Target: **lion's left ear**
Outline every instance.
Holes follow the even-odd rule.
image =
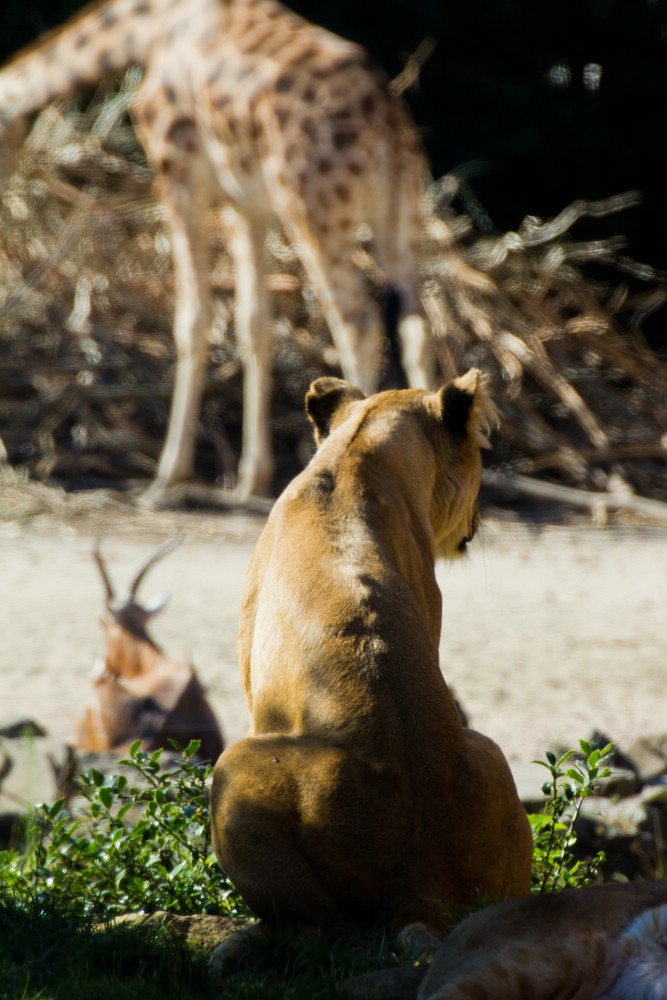
[[[316,444],[319,445],[329,435],[335,424],[342,416],[349,403],[366,398],[364,393],[360,389],[345,381],[334,377],[322,377],[312,382],[306,395],[305,402],[306,412],[314,427]]]
[[[462,441],[469,437],[479,448],[491,448],[489,435],[493,426],[498,424],[497,412],[488,392],[485,376],[478,369],[474,368],[458,378],[447,383],[439,392],[443,422],[451,434]]]

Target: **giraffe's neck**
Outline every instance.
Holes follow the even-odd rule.
[[[132,65],[144,65],[159,23],[160,11],[170,5],[168,0],[103,0],[88,7],[77,17],[17,54],[0,72],[0,118],[9,119],[33,113],[55,98],[69,95],[80,87],[95,83],[106,74],[122,71]]]
[[[56,98],[68,96],[81,88],[95,84],[108,74],[118,73],[135,64],[152,70],[167,95],[178,84],[196,89],[198,104],[206,101],[206,92],[223,78],[234,90],[242,90],[247,98],[280,73],[282,65],[319,52],[321,61],[335,61],[349,55],[357,46],[303,20],[276,0],[98,0],[70,21],[17,54],[0,72],[0,126],[37,111]]]

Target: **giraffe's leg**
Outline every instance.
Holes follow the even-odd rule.
[[[334,343],[338,351],[340,365],[345,378],[369,394],[377,391],[381,354],[384,336],[384,326],[380,312],[370,295],[362,274],[353,262],[353,254],[356,244],[352,231],[320,233],[316,225],[309,226],[305,224],[292,226],[295,231],[295,245],[308,276],[317,294]]]
[[[167,487],[189,479],[193,474],[197,425],[199,417],[204,382],[207,338],[210,316],[209,268],[204,235],[200,230],[203,206],[198,206],[192,190],[181,184],[169,186],[164,202],[169,210],[169,223],[175,282],[175,311],[173,333],[177,355],[175,382],[171,405],[168,433],[161,455],[157,477],[158,483]]]
[[[435,358],[434,347],[417,288],[417,271],[415,262],[415,272],[408,273],[402,268],[396,269],[391,277],[391,287],[398,294],[400,301],[400,314],[398,324],[398,331],[401,347],[401,362],[409,387],[431,389],[436,385]]]
[[[161,202],[167,211],[174,274],[175,296],[175,311],[173,329],[177,358],[167,437],[162,449],[156,480],[149,494],[155,498],[164,490],[187,480],[193,476],[196,438],[204,381],[208,329],[210,320],[210,289],[206,234],[202,227],[207,201],[194,175],[184,176],[181,171],[177,180],[165,175],[160,178],[159,194]]]
[[[243,398],[243,438],[236,492],[241,499],[268,495],[273,471],[273,461],[270,422],[271,380],[271,339],[264,269],[266,226],[262,218],[249,218],[228,207],[225,211],[231,235],[229,248],[235,265],[235,327],[242,358],[244,383]]]
[[[398,296],[400,304],[399,308],[398,331],[401,349],[401,364],[409,385],[415,388],[432,388],[436,385],[435,354],[432,336],[427,324],[420,294],[419,250],[421,241],[421,220],[422,186],[418,175],[409,163],[397,177],[405,177],[403,185],[397,185],[395,198],[382,200],[373,213],[372,225],[379,262],[384,269],[391,288]]]

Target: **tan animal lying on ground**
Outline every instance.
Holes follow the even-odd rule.
[[[103,579],[106,595],[105,613],[101,620],[104,637],[104,652],[94,671],[92,696],[77,727],[74,744],[77,749],[126,752],[135,740],[142,739],[142,748],[148,752],[160,748],[171,749],[170,738],[185,746],[193,739],[201,740],[199,758],[214,762],[223,750],[223,741],[219,726],[189,658],[168,659],[146,631],[148,620],[164,607],[167,598],[161,598],[144,607],[135,600],[139,585],[150,568],[176,544],[173,538],[147,559],[137,573],[126,599],[116,599],[103,559],[96,548],[94,555]]]
[[[394,390],[368,397],[345,381],[326,377],[313,382],[305,400],[319,447],[308,467],[290,484],[274,507],[253,556],[241,606],[238,652],[251,720],[251,735],[225,751],[215,768],[211,797],[212,828],[217,858],[255,913],[263,918],[322,924],[381,923],[396,931],[419,921],[438,934],[448,924],[447,910],[484,898],[498,900],[529,892],[532,837],[507,764],[499,748],[487,738],[462,726],[438,663],[442,608],[434,570],[436,550],[452,558],[463,551],[477,529],[480,453],[493,413],[480,373],[474,370],[437,391]]]
[[[611,884],[512,901],[479,911],[460,924],[440,948],[419,989],[418,1000],[618,1000],[667,1000],[667,880],[654,883]]]

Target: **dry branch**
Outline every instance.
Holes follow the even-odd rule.
[[[629,511],[661,524],[667,524],[667,503],[623,493],[600,492],[596,493],[572,488],[523,476],[511,475],[491,470],[485,470],[483,478],[485,486],[510,495],[519,494],[574,507],[584,507],[597,512],[598,518],[604,521],[609,510],[622,510]]]
[[[168,241],[151,193],[151,179],[126,116],[137,76],[128,75],[118,92],[81,112],[73,106],[52,105],[36,119],[15,173],[0,202],[0,434],[11,466],[26,468],[33,477],[55,479],[69,488],[144,479],[152,474],[165,432],[175,356],[171,339],[172,289]],[[475,364],[489,371],[503,419],[492,461],[502,475],[547,474],[560,486],[607,494],[627,505],[633,494],[667,500],[667,364],[644,343],[640,325],[665,304],[666,285],[659,275],[623,256],[619,238],[575,239],[580,220],[598,220],[631,208],[638,200],[634,192],[601,201],[577,201],[548,221],[527,218],[516,232],[489,235],[458,209],[460,184],[450,175],[431,186],[426,214],[423,272],[426,304],[444,374],[448,375]],[[312,378],[335,370],[336,358],[315,298],[305,285],[298,259],[277,230],[268,247],[269,282],[274,302],[274,441],[279,467],[278,488],[297,471],[308,451],[309,432],[302,411],[303,392]],[[215,307],[205,399],[201,418],[198,471],[203,480],[228,486],[241,435],[241,377],[231,315],[233,279],[218,213],[212,210],[210,258]],[[367,243],[356,258],[380,293],[383,275]]]

